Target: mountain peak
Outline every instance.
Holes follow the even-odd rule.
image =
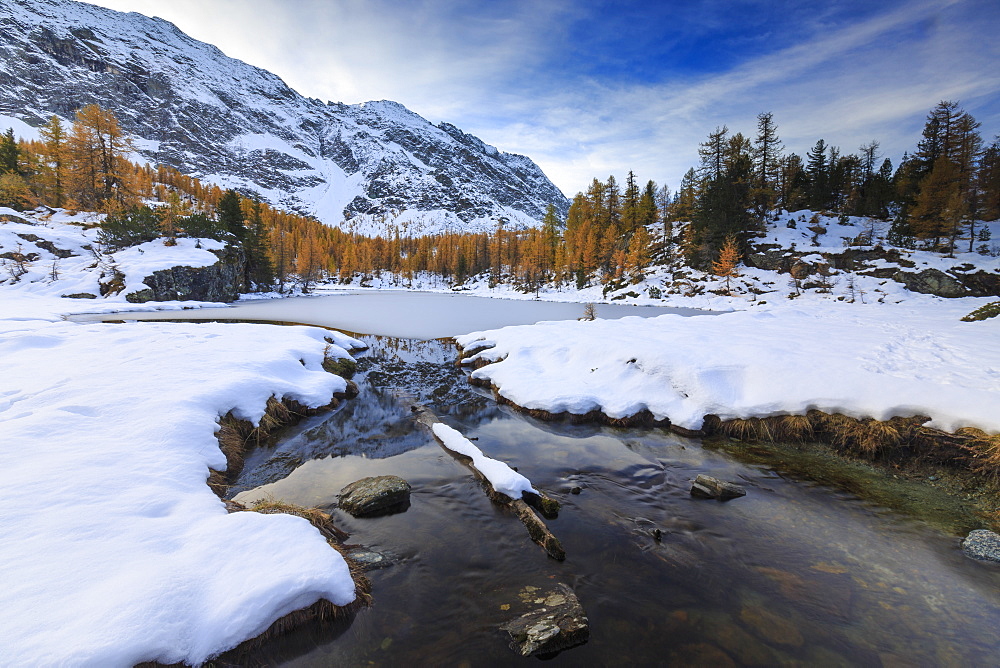
[[[272,73],[227,56],[215,46],[193,39],[168,21],[135,13],[124,13],[70,0],[14,0],[0,5],[0,114],[38,127],[53,113],[67,120],[84,104],[96,103],[114,112],[125,130],[141,139],[142,155],[153,164],[168,164],[192,176],[259,196],[273,204],[313,216],[326,223],[373,234],[401,228],[410,233],[489,228],[501,214],[521,226],[535,225],[550,202],[565,212],[569,202],[530,159],[501,152],[449,123],[433,124],[396,101],[381,100],[352,105],[303,97]]]

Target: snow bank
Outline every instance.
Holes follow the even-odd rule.
[[[198,663],[265,630],[274,619],[324,598],[340,606],[354,599],[354,585],[344,561],[304,519],[287,515],[229,514],[205,483],[209,468],[226,469],[215,435],[217,417],[233,408],[235,415],[257,422],[268,396],[289,397],[313,407],[325,404],[346,381],[321,370],[326,331],[313,328],[231,324],[147,324],[101,325],[1,320],[0,325],[0,443],[0,524],[5,528],[0,550],[5,585],[0,590],[0,625],[5,629],[0,658],[4,665],[130,665],[143,660]]]
[[[480,449],[467,439],[458,431],[442,423],[434,423],[432,427],[434,433],[448,449],[471,458],[475,468],[487,478],[495,490],[515,499],[519,499],[525,491],[538,494],[527,478],[512,469],[505,463],[485,456]]]
[[[656,417],[689,429],[699,429],[706,413],[726,419],[802,413],[810,409],[883,419],[919,414],[932,416],[932,426],[948,430],[971,425],[1000,432],[1000,324],[995,320],[967,323],[958,318],[990,299],[915,300],[908,305],[860,305],[832,301],[770,306],[765,310],[733,312],[710,317],[665,316],[589,322],[549,322],[474,333],[456,339],[465,348],[485,338],[497,344],[470,359],[503,360],[475,371],[473,376],[491,381],[504,397],[525,408],[580,414],[597,409],[616,419],[647,409]]]
[[[5,253],[20,248],[37,256],[20,276],[0,275],[0,558],[4,573],[0,596],[0,665],[73,665],[130,666],[148,660],[196,664],[263,632],[275,619],[323,599],[342,606],[354,600],[354,585],[345,562],[306,520],[288,515],[230,514],[206,484],[209,468],[226,469],[216,438],[217,417],[228,412],[257,423],[270,396],[287,397],[313,407],[326,404],[347,382],[321,369],[328,337],[331,357],[348,357],[344,347],[362,346],[356,339],[317,328],[237,324],[77,324],[61,318],[68,313],[134,308],[120,296],[104,299],[64,299],[61,295],[85,292],[97,295],[101,267],[87,246],[94,243],[93,219],[58,211],[20,213],[0,208],[11,219],[0,223],[0,245]],[[171,248],[158,241],[127,249],[112,257],[133,290],[147,274],[176,265],[204,266],[215,262],[213,241],[184,239]],[[145,303],[141,309],[189,308],[202,302]]]

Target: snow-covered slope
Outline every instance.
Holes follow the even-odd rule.
[[[150,162],[170,164],[187,173],[226,186],[257,192],[272,203],[313,215],[333,226],[351,218],[351,228],[370,233],[387,230],[395,223],[412,232],[493,227],[492,217],[506,216],[514,226],[535,224],[550,202],[565,212],[569,202],[529,158],[501,152],[445,122],[437,126],[395,102],[383,101],[351,105],[327,103],[300,95],[273,74],[226,56],[216,47],[193,39],[168,22],[134,13],[126,14],[70,0],[4,0],[0,7],[0,124],[4,129],[19,120],[36,127],[54,113],[68,120],[83,104],[96,103],[113,110],[126,130],[140,138],[142,153]]]
[[[343,606],[354,599],[354,584],[345,561],[310,524],[299,517],[241,512],[230,514],[206,483],[210,468],[226,469],[215,433],[219,416],[229,412],[257,423],[270,396],[287,397],[309,406],[325,405],[346,381],[323,370],[324,354],[342,358],[362,343],[327,329],[241,324],[88,324],[62,321],[65,314],[130,308],[124,293],[141,289],[143,276],[175,266],[203,267],[217,261],[207,240],[183,239],[175,247],[156,241],[106,256],[93,253],[96,215],[55,211],[17,212],[0,207],[0,508],[2,583],[0,590],[0,666],[66,665],[129,666],[144,661],[200,663],[260,633],[279,617],[323,599]],[[97,298],[102,267],[111,263],[122,272],[123,292],[104,299]],[[205,303],[144,304],[141,308],[183,308]]]
[[[41,209],[24,213],[0,206],[0,286],[5,290],[4,294],[56,298],[75,296],[92,300],[93,308],[102,311],[137,307],[128,303],[128,296],[150,288],[142,281],[157,271],[174,267],[202,268],[217,264],[220,258],[211,251],[223,249],[224,243],[210,239],[178,238],[176,245],[168,246],[160,239],[110,253],[100,252],[97,224],[104,214]],[[116,275],[121,282],[109,292],[100,285]],[[156,308],[180,308],[191,305],[178,300],[169,305],[157,304]],[[106,299],[96,299],[103,292],[107,292]]]

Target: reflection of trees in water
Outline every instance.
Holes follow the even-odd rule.
[[[456,351],[451,343],[441,340],[426,341],[375,336],[363,337],[369,348],[359,359],[359,373],[356,379],[362,387],[366,385],[374,391],[393,394],[406,403],[419,402],[433,406],[437,410],[448,412],[459,406],[481,409],[489,402],[468,384],[464,371],[454,365]]]
[[[450,341],[443,339],[427,340],[407,339],[373,335],[363,335],[357,337],[369,346],[368,350],[360,354],[359,363],[366,358],[373,357],[387,361],[394,361],[402,363],[425,362],[445,365],[452,364],[457,356],[455,347]]]
[[[408,407],[417,402],[428,405],[441,414],[451,415],[464,422],[484,423],[499,414],[499,409],[492,400],[468,384],[465,373],[454,365],[455,348],[442,340],[423,341],[375,336],[362,336],[369,349],[358,356],[358,371],[354,379],[362,390],[357,397],[347,401],[334,413],[308,420],[293,428],[271,449],[260,449],[250,454],[243,472],[232,489],[232,494],[284,478],[304,462],[322,457],[359,456],[375,459],[387,458],[424,446],[431,441],[430,436],[415,425]]]

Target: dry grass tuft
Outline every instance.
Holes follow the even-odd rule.
[[[252,429],[247,439],[252,439],[258,444],[276,429],[292,422],[301,416],[294,413],[286,404],[272,396],[267,401],[264,414],[261,419],[258,426]]]
[[[298,421],[304,417],[317,414],[328,407],[309,408],[289,398],[279,399],[273,396],[267,400],[264,414],[256,427],[249,421],[236,418],[231,412],[221,417],[219,421],[220,426],[216,434],[221,450],[227,459],[227,467],[225,471],[211,470],[208,484],[218,496],[223,496],[231,483],[242,471],[246,452],[251,443],[257,445],[264,441],[278,428]],[[328,406],[335,406],[338,401],[335,397]]]
[[[339,529],[333,524],[332,517],[327,513],[317,508],[309,508],[283,502],[273,498],[268,498],[253,503],[247,510],[264,514],[289,514],[304,518],[320,531],[331,544],[339,543],[347,539],[349,534]]]
[[[960,429],[955,433],[969,438],[968,444],[971,450],[973,459],[970,467],[983,474],[995,484],[1000,483],[1000,434],[991,435],[980,429],[968,427]],[[1000,515],[996,518],[1000,521]]]
[[[855,451],[867,456],[875,456],[881,451],[890,449],[900,444],[902,439],[898,428],[892,423],[879,421],[872,418],[866,418],[859,420],[840,415],[834,415],[831,424],[836,424],[838,428],[833,431],[833,441],[834,445]]]
[[[800,443],[814,438],[815,434],[812,424],[808,417],[804,415],[785,415],[772,418],[773,429],[776,439],[780,441]]]
[[[768,421],[760,418],[749,418],[745,419],[738,418],[721,422],[718,426],[719,433],[741,441],[764,441],[771,442],[775,441],[774,434]]]

